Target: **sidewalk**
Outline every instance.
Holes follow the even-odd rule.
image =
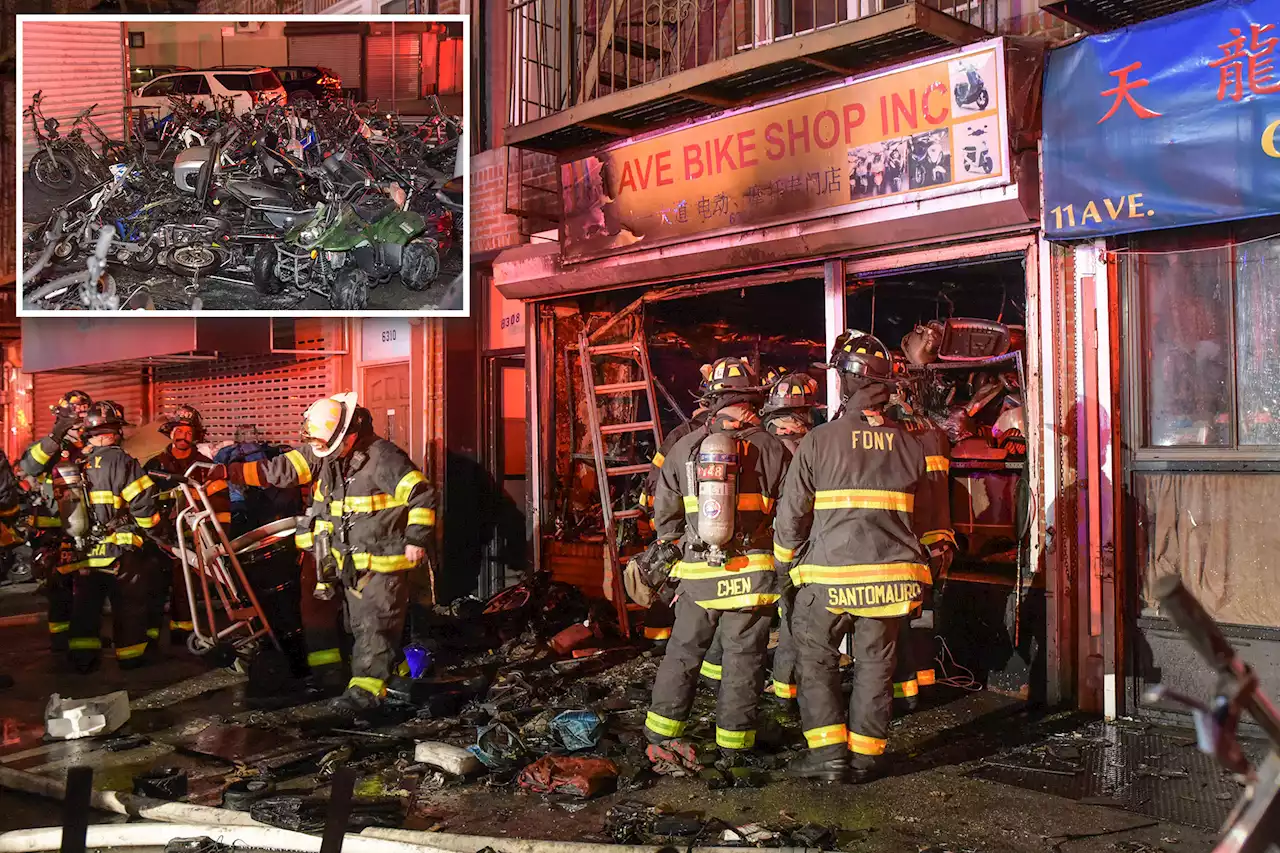
[[[1213,848],[1213,824],[1231,803],[1216,800],[1210,812],[1190,816],[1202,826],[1181,825],[1119,808],[1142,809],[1143,803],[1113,798],[1072,799],[1030,789],[1038,780],[1022,778],[1018,787],[983,777],[1028,763],[1024,756],[1039,754],[1079,732],[1082,751],[1091,737],[1076,714],[1039,715],[1004,697],[982,692],[958,696],[895,724],[890,743],[893,776],[857,788],[778,780],[757,788],[712,791],[701,780],[662,778],[651,788],[599,797],[586,803],[562,802],[524,793],[495,775],[485,784],[444,781],[362,763],[366,777],[409,792],[408,828],[432,828],[453,833],[562,840],[613,840],[605,828],[609,809],[627,801],[695,815],[707,834],[697,844],[719,844],[718,819],[733,827],[747,823],[812,823],[838,828],[834,849],[872,853],[927,851],[934,853],[1115,853],[1202,853]],[[261,726],[285,739],[309,731],[288,715],[307,711],[254,711],[246,701],[240,678],[205,669],[202,663],[174,650],[161,665],[122,675],[109,660],[95,676],[70,676],[53,673],[42,626],[0,628],[0,669],[16,676],[16,687],[0,695],[0,717],[8,718],[15,741],[0,750],[0,765],[59,777],[67,764],[65,744],[40,745],[41,714],[50,693],[81,697],[124,687],[136,704],[131,729],[148,733],[153,745],[131,752],[106,752],[98,741],[81,742],[72,760],[98,767],[98,787],[127,788],[133,775],[150,766],[183,766],[195,777],[215,782],[226,769],[173,749],[216,718],[255,732]],[[0,829],[55,824],[57,812],[48,803],[1,793]],[[449,721],[420,718],[401,727],[447,728]],[[639,659],[627,678],[643,678],[654,661]],[[164,691],[141,711],[138,699],[162,687]],[[304,790],[326,782],[304,777],[291,784]],[[638,715],[622,710],[610,715],[617,722]],[[463,727],[458,740],[474,739],[474,728]],[[696,840],[671,840],[678,847]]]

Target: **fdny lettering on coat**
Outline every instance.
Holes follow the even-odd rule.
[[[859,450],[887,452],[893,452],[893,447],[895,435],[891,432],[886,432],[867,430],[853,430],[852,435],[852,445],[855,450]]]
[[[914,581],[904,581],[853,587],[828,587],[828,606],[836,608],[867,608],[913,601],[922,595],[923,589],[921,583]]]
[[[722,580],[717,583],[717,598],[727,598],[751,593],[752,589],[752,583],[751,578],[745,577]]]

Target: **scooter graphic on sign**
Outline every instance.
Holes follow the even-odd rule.
[[[967,174],[974,174],[980,172],[990,175],[994,169],[994,162],[990,152],[988,141],[984,137],[986,133],[986,128],[973,128],[968,131],[969,141],[962,149],[962,167]]]
[[[958,107],[980,111],[984,111],[988,108],[990,96],[984,80],[974,64],[966,62],[960,63],[959,67],[965,74],[966,80],[954,85],[954,97]]]

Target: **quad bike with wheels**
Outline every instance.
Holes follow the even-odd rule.
[[[188,639],[188,648],[194,654],[204,656],[216,651],[222,656],[245,662],[266,644],[280,651],[280,645],[249,581],[245,569],[280,547],[291,547],[296,525],[295,518],[282,519],[231,539],[217,516],[203,483],[193,475],[197,469],[213,468],[213,464],[196,462],[179,478],[161,470],[147,472],[158,481],[177,482],[185,500],[176,518],[177,534],[176,554],[183,568],[186,594],[192,617],[193,629]]]
[[[1216,696],[1207,704],[1197,698],[1182,695],[1158,685],[1147,691],[1147,702],[1171,701],[1193,710],[1199,750],[1216,759],[1220,765],[1246,783],[1245,792],[1228,819],[1215,853],[1272,853],[1280,847],[1280,714],[1268,696],[1261,691],[1257,673],[1240,657],[1214,622],[1176,574],[1157,579],[1153,590],[1163,612],[1168,613],[1185,634],[1188,641],[1218,676]],[[1245,711],[1263,731],[1272,748],[1260,769],[1251,765],[1237,737],[1237,727]]]
[[[359,169],[344,162],[341,155],[331,155],[315,173],[324,189],[325,200],[316,208],[314,216],[291,229],[280,242],[259,246],[252,263],[254,284],[262,293],[275,294],[288,283],[327,296],[334,310],[362,310],[367,306],[368,290],[398,276],[407,289],[418,291],[426,290],[440,274],[439,243],[424,235],[426,223],[420,214],[403,208],[387,193],[395,191],[395,184],[373,182]]]

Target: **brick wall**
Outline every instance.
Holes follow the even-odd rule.
[[[558,204],[556,164],[552,157],[529,152],[521,153],[506,147],[474,154],[471,159],[470,226],[472,251],[476,253],[490,252],[525,243],[530,232],[553,228]],[[542,214],[545,218],[531,217],[522,222],[520,218],[507,212],[509,202],[511,207]],[[543,187],[553,192],[542,193],[520,188],[522,183]],[[523,174],[518,176],[510,172],[520,163]]]

